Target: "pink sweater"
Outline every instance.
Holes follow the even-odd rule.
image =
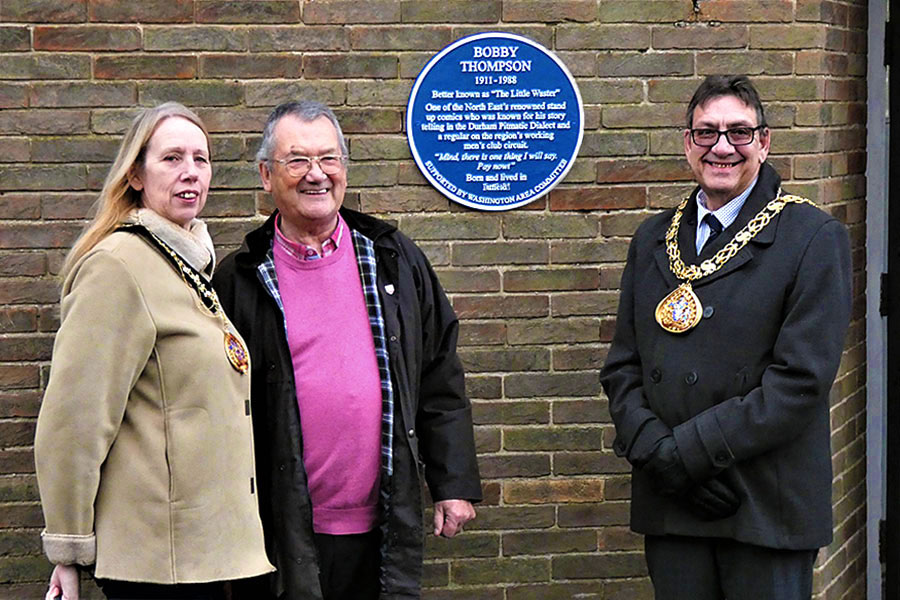
[[[278,240],[274,245],[274,262],[286,317],[288,341],[292,357],[303,440],[303,458],[313,510],[313,531],[334,535],[362,533],[372,530],[376,525],[380,471],[380,441],[382,410],[381,386],[370,325],[351,236],[345,230],[341,245],[333,254],[316,260],[300,260],[285,249]]]

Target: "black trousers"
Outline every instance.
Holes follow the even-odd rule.
[[[319,557],[319,578],[324,600],[378,600],[380,589],[380,532],[378,528],[365,534],[341,535],[315,534],[315,542]]]
[[[725,539],[672,536],[645,536],[645,553],[656,600],[810,600],[812,591],[812,571],[818,550],[782,550],[766,548]]]
[[[197,584],[156,584],[111,580],[96,579],[98,585],[109,600],[225,600],[225,582],[220,582]]]

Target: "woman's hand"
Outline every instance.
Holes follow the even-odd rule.
[[[79,600],[80,594],[80,575],[78,569],[73,565],[56,565],[51,575],[49,589],[44,600],[54,600],[61,597],[64,600]]]

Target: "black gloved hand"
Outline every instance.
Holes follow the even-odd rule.
[[[680,457],[674,437],[670,435],[662,438],[653,453],[641,469],[652,478],[655,491],[663,496],[674,498],[684,496],[694,484],[690,478]]]
[[[688,507],[695,515],[704,520],[711,521],[725,518],[735,514],[741,503],[740,499],[728,485],[718,478],[713,478],[696,486],[689,491],[684,499]]]

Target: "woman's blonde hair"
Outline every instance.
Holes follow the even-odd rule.
[[[168,102],[145,110],[135,117],[126,133],[94,207],[94,217],[86,226],[67,255],[61,273],[62,280],[66,277],[76,263],[96,245],[116,229],[132,209],[141,206],[141,193],[130,186],[129,177],[135,167],[141,166],[145,158],[146,147],[155,130],[162,121],[171,117],[181,117],[197,125],[203,132],[210,148],[209,134],[201,119],[194,112],[177,102]]]

